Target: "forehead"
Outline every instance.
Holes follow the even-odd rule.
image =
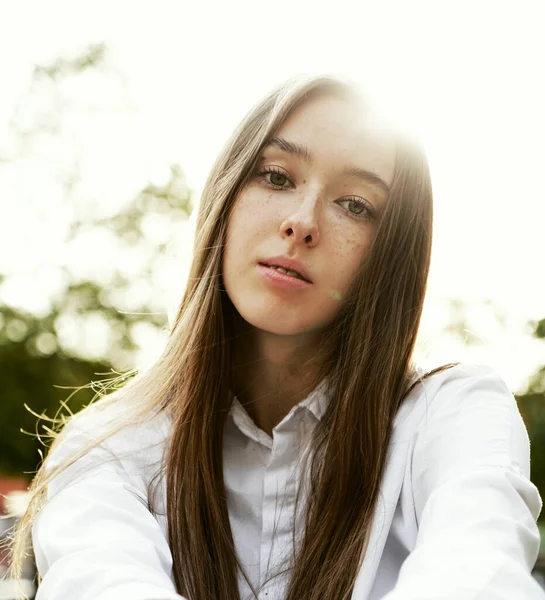
[[[395,145],[393,136],[386,131],[365,107],[357,99],[340,97],[332,94],[320,94],[295,108],[281,126],[276,130],[275,135],[304,146],[311,152],[313,165],[322,169],[351,167],[362,168],[374,172],[390,185],[393,178],[395,162]]]

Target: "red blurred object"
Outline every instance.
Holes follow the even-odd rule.
[[[4,476],[0,476],[0,511],[3,515],[7,513],[7,508],[5,504],[5,496],[9,493],[15,491],[27,491],[28,485],[28,480],[23,476],[14,477]]]
[[[0,476],[0,527],[0,541],[4,544],[11,535],[12,531],[21,515],[25,503],[15,502],[13,496],[18,496],[27,492],[29,483],[27,478],[23,476],[16,477]],[[9,557],[7,547],[3,544],[0,553],[0,598],[15,598],[18,591],[17,582],[5,578],[9,563]],[[22,576],[20,582],[23,591],[30,598],[34,598],[36,573],[34,557],[30,546],[22,567]],[[8,516],[8,504],[15,513]],[[10,501],[5,497],[11,495]]]

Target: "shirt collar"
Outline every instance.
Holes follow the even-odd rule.
[[[298,406],[306,408],[320,421],[322,418],[327,408],[329,402],[330,396],[328,388],[328,380],[326,376],[322,381],[303,401],[298,404]]]
[[[329,387],[329,379],[327,375],[307,397],[292,408],[281,422],[286,422],[298,411],[302,409],[306,409],[320,422],[328,406],[331,399],[331,391]],[[245,409],[236,396],[231,391],[232,401],[229,413],[239,428],[247,430],[259,430]],[[416,381],[424,374],[424,370],[417,368],[416,372],[411,382],[412,383]]]

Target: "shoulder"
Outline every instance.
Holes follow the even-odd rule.
[[[425,371],[419,370],[417,382],[409,395],[415,406],[419,405],[425,409],[424,422],[426,422],[438,412],[446,410],[461,410],[468,406],[473,406],[477,403],[487,406],[503,406],[509,410],[516,408],[516,401],[504,378],[494,367],[484,364],[460,363],[446,369],[425,377]]]
[[[491,365],[464,363],[433,375],[415,387],[414,409],[418,414],[417,422],[416,455],[425,460],[431,460],[436,456],[456,456],[456,463],[465,458],[466,465],[481,466],[500,466],[514,468],[528,476],[530,468],[530,446],[527,430],[514,396],[501,374]]]
[[[102,467],[109,465],[129,477],[139,481],[148,480],[161,465],[166,444],[170,436],[171,426],[171,419],[164,414],[150,413],[145,419],[136,419],[131,415],[130,398],[124,398],[114,401],[101,401],[87,407],[70,418],[61,430],[52,445],[46,460],[46,466],[48,470],[78,455],[83,449],[88,448],[87,453],[76,461],[86,471],[91,467]]]
[[[427,370],[420,368],[418,370],[418,377],[413,378],[421,384],[416,386],[420,394],[428,396],[430,395],[434,396],[440,391],[444,392],[446,388],[453,390],[468,385],[472,385],[478,383],[489,386],[496,387],[509,391],[506,383],[500,373],[493,367],[489,365],[464,362],[455,364],[449,368],[434,373],[426,377]]]
[[[478,404],[484,406],[497,407],[501,406],[512,410],[516,405],[516,401],[504,378],[496,368],[485,364],[461,363],[443,371],[435,373],[428,378],[424,379],[417,392],[418,400],[425,404],[427,409],[426,418],[432,417],[436,412],[452,409],[460,409]]]

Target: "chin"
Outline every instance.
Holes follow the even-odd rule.
[[[286,315],[278,316],[271,312],[268,314],[248,314],[240,313],[243,319],[255,328],[268,333],[281,336],[292,336],[311,333],[320,329],[320,323],[316,322],[309,322],[308,318],[286,318]]]

